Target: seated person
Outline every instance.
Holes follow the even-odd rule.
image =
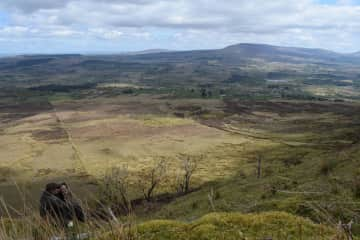
[[[60,185],[56,183],[48,183],[45,188],[40,199],[40,216],[44,219],[48,221],[57,226],[65,227],[73,218],[72,212],[70,208],[57,196],[60,192]]]
[[[85,221],[85,216],[83,210],[78,202],[78,201],[75,200],[71,191],[69,187],[65,182],[60,184],[60,191],[57,195],[68,207],[72,212],[73,216],[75,216],[78,221],[83,222]]]

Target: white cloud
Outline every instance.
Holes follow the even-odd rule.
[[[5,26],[7,27],[0,28],[0,35],[5,37],[9,37],[20,36],[30,32],[29,28],[21,26]]]
[[[61,37],[67,37],[77,35],[82,35],[82,33],[78,31],[70,30],[72,29],[68,29],[64,28],[66,29],[60,29],[51,31],[50,34],[51,35]]]
[[[95,36],[98,37],[111,40],[116,39],[117,39],[123,35],[123,32],[116,30],[111,30],[99,28],[94,28],[96,29],[90,29],[89,32],[90,34]]]
[[[10,24],[0,30],[0,37],[5,38],[11,35],[46,38],[56,37],[69,38],[84,38],[105,39],[109,41],[116,41],[120,39],[142,39],[147,43],[156,39],[162,38],[158,47],[165,48],[175,46],[179,48],[206,48],[224,46],[231,43],[244,42],[260,42],[283,45],[295,45],[309,47],[323,47],[341,51],[351,51],[360,49],[360,7],[350,0],[339,0],[337,4],[320,4],[314,0],[282,0],[272,1],[254,0],[250,1],[242,0],[229,0],[225,1],[211,0],[67,0],[59,1],[37,0],[1,0],[0,9],[10,14]],[[160,37],[162,32],[172,31],[167,37]],[[166,43],[168,46],[159,46]],[[156,42],[150,42],[153,46]]]

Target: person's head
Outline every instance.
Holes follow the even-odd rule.
[[[60,192],[65,196],[69,194],[70,192],[70,190],[67,184],[64,182],[65,183],[61,183],[60,186]]]
[[[48,183],[46,186],[45,190],[50,193],[53,194],[58,194],[60,191],[60,185],[56,183]]]

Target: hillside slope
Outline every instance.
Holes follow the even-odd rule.
[[[309,240],[314,239],[329,239],[333,237],[340,237],[332,239],[341,239],[341,233],[337,234],[335,229],[321,225],[317,225],[310,221],[303,218],[294,216],[290,214],[279,212],[266,212],[268,213],[246,215],[237,213],[215,213],[209,214],[196,221],[189,223],[184,223],[175,221],[163,220],[158,220],[146,222],[138,226],[136,231],[137,239],[142,240],[154,239],[159,240],[213,240],[217,239],[236,240],[275,239],[305,239]],[[100,240],[111,239],[111,234],[107,234]]]
[[[208,50],[181,51],[179,52],[168,52],[149,54],[145,56],[134,56],[127,59],[131,60],[144,61],[153,60],[161,62],[162,61],[176,62],[193,61],[203,61],[216,59],[226,64],[238,64],[244,61],[254,59],[262,59],[265,61],[289,63],[287,62],[300,63],[349,63],[353,63],[360,64],[360,57],[356,54],[343,54],[321,49],[300,48],[294,47],[283,47],[270,45],[260,44],[241,43],[239,44],[229,46],[222,49]]]

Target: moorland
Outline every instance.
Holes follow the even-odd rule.
[[[303,217],[312,222],[334,227],[339,221],[354,221],[354,234],[358,234],[360,195],[360,57],[355,54],[343,54],[317,49],[292,48],[253,44],[239,44],[216,50],[211,50],[118,55],[29,55],[0,58],[0,195],[11,209],[9,213],[17,218],[25,203],[35,207],[45,182],[66,180],[81,200],[90,203],[102,197],[104,177],[114,169],[126,169],[129,200],[135,202],[132,211],[150,232],[155,228],[151,224],[159,225],[166,232],[175,225],[170,220],[193,222],[205,215],[214,212],[253,214],[274,211],[265,216]],[[161,169],[159,180],[150,199],[142,199],[149,183],[148,172]],[[189,189],[184,192],[179,180],[186,170],[184,163],[194,166]],[[209,231],[206,227],[218,225],[206,222],[203,231]],[[202,218],[211,222],[216,214]],[[160,222],[145,223],[154,219],[164,219]],[[8,213],[1,207],[3,217]],[[238,221],[242,216],[231,216]]]

